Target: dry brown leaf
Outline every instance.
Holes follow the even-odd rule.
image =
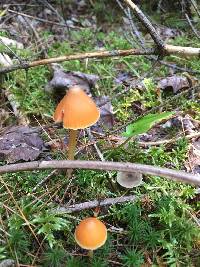
[[[58,64],[54,64],[54,74],[52,79],[45,87],[45,91],[50,93],[54,93],[55,94],[61,98],[65,95],[67,89],[72,86],[77,85],[81,86],[82,89],[88,94],[90,94],[90,89],[95,85],[99,78],[99,76],[91,74],[87,74],[79,72],[70,71],[66,71],[61,68]]]
[[[161,90],[169,89],[173,88],[172,89],[175,94],[182,89],[185,89],[190,87],[190,84],[187,78],[186,77],[173,75],[173,76],[168,77],[163,79],[159,81],[158,86]]]
[[[39,135],[35,130],[35,129],[27,127],[28,126],[15,126],[3,132],[0,136],[0,160],[5,161],[9,162],[7,163],[12,163],[23,160],[24,161],[31,161],[37,159],[41,153],[45,148],[43,140],[41,139]]]
[[[191,172],[191,171],[196,174],[200,174],[200,138],[195,141],[195,142],[190,145],[190,148],[188,154],[188,159],[186,163],[185,164],[186,169]]]
[[[98,122],[92,127],[93,130],[97,132],[103,132],[103,130],[107,130],[112,128],[114,125],[115,119],[114,121],[114,116],[113,109],[112,105],[108,96],[102,96],[94,98],[97,105],[100,109],[100,118]]]

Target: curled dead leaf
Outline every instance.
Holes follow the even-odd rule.
[[[188,159],[185,164],[186,169],[191,172],[191,171],[196,174],[200,174],[200,138],[198,139],[190,145],[190,148],[188,154]]]
[[[24,161],[31,161],[37,159],[42,152],[43,152],[45,148],[43,140],[40,138],[39,134],[35,130],[35,129],[25,126],[15,126],[3,132],[0,136],[0,160],[5,161],[9,162],[7,163],[12,163],[23,160]]]
[[[114,125],[114,118],[113,107],[111,103],[110,98],[107,96],[102,96],[94,98],[97,105],[100,109],[100,118],[99,120],[92,128],[94,131],[102,133],[104,131],[102,130],[107,130],[112,128]]]
[[[82,89],[88,94],[90,94],[90,89],[95,85],[99,78],[99,76],[91,74],[87,74],[80,72],[71,71],[67,71],[63,70],[61,66],[57,64],[53,64],[54,72],[52,80],[45,86],[45,91],[51,93],[52,93],[60,99],[65,95],[67,89],[72,86],[77,85],[81,86]]]
[[[174,75],[163,79],[159,81],[158,86],[159,88],[163,90],[167,89],[171,89],[172,88],[174,94],[175,94],[179,91],[183,89],[189,88],[190,86],[190,84],[187,78],[187,77],[182,76],[178,76]]]

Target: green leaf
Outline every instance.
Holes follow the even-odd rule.
[[[122,136],[129,137],[130,137],[145,133],[150,129],[157,123],[163,120],[164,119],[170,118],[174,113],[175,112],[162,112],[164,113],[154,114],[149,114],[140,119],[139,119],[135,122],[131,124],[126,127],[126,132],[122,134],[124,135]]]

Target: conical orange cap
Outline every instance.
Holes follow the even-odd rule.
[[[107,238],[107,229],[105,225],[98,219],[94,217],[88,217],[80,222],[80,224],[76,227],[75,234],[75,239],[79,246],[85,249],[90,250],[95,250],[100,247],[106,242]]]
[[[79,129],[83,129],[88,127],[96,123],[98,120],[100,116],[100,112],[93,100],[78,86],[74,86],[69,89],[67,93],[64,97],[60,102],[57,107],[54,114],[54,121],[57,122],[62,122],[63,120],[63,127],[66,128],[75,130]]]

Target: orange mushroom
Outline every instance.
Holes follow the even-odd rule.
[[[57,107],[54,114],[54,122],[63,122],[63,127],[69,129],[70,129],[69,138],[69,148],[68,159],[73,161],[74,157],[77,138],[77,130],[86,128],[96,123],[100,116],[100,112],[93,100],[82,90],[80,86],[72,86],[68,91],[64,97],[60,102]]]
[[[94,217],[88,217],[80,222],[80,224],[76,227],[75,234],[75,239],[77,243],[80,247],[84,249],[89,250],[89,256],[92,257],[93,253],[93,251],[104,245],[107,239],[107,229],[105,225],[98,219]]]

